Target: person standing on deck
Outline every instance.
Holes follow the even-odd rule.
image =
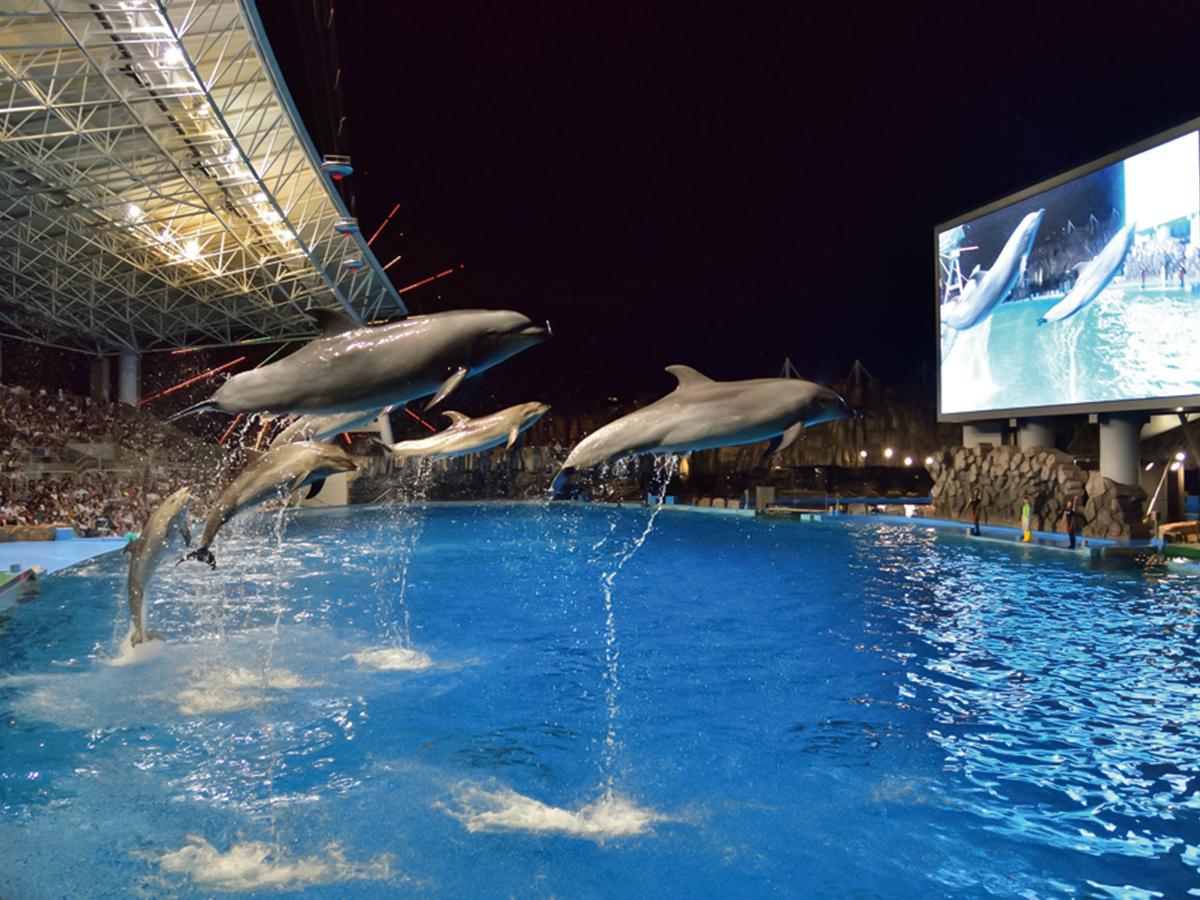
[[[1068,536],[1070,550],[1076,548],[1076,533],[1078,514],[1075,508],[1075,502],[1074,498],[1067,498],[1066,505],[1063,516],[1064,526]]]
[[[971,499],[969,503],[969,507],[971,511],[973,525],[971,533],[976,536],[980,536],[980,518],[982,502],[980,488],[976,487],[973,490]]]
[[[1031,542],[1031,505],[1029,497],[1024,497],[1021,513],[1021,524],[1023,535],[1022,542]]]

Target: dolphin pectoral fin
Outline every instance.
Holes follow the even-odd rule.
[[[428,410],[439,403],[452,393],[462,382],[468,376],[468,369],[465,367],[461,367],[453,373],[442,383],[434,397],[425,405],[425,409]]]
[[[317,495],[323,487],[325,483],[326,478],[319,478],[310,483],[309,489],[305,496],[305,499],[309,499]]]
[[[519,439],[521,435],[521,431],[519,423],[509,431],[505,449],[512,449]]]
[[[798,422],[782,433],[772,438],[762,458],[766,459],[781,451],[792,444],[803,430],[804,426],[803,422]]]

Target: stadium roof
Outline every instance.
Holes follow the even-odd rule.
[[[0,11],[0,334],[99,353],[224,345],[252,339],[289,339],[314,333],[306,308],[342,308],[361,321],[404,314],[404,304],[359,233],[341,237],[333,226],[348,215],[291,102],[251,0],[168,2],[149,0],[7,0]],[[357,271],[343,263],[360,259]]]

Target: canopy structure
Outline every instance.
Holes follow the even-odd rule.
[[[357,229],[335,229],[349,214],[302,125],[281,76],[251,0],[94,0],[7,0],[0,9],[0,334],[100,354],[298,338],[313,334],[308,308],[340,308],[361,322],[404,314],[405,306]]]

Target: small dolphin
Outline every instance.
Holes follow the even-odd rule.
[[[1012,291],[1024,270],[1026,261],[1045,213],[1043,208],[1026,215],[1011,234],[990,270],[975,269],[957,299],[941,306],[940,322],[956,330],[964,330],[977,324],[989,315]]]
[[[427,438],[385,445],[397,459],[416,457],[439,459],[461,456],[490,449],[504,444],[511,449],[522,433],[538,421],[551,408],[545,403],[529,402],[504,409],[486,416],[472,419],[457,411],[447,411],[443,413],[453,422],[448,428]]]
[[[130,642],[134,647],[146,640],[161,640],[162,636],[156,632],[147,630],[144,594],[158,560],[169,544],[174,530],[180,531],[185,543],[190,545],[190,533],[188,529],[186,505],[191,488],[183,487],[173,493],[160,503],[151,514],[137,539],[125,545],[123,552],[131,554],[128,578],[128,600],[133,629]]]
[[[769,378],[717,383],[688,366],[674,365],[665,369],[679,381],[675,392],[604,426],[580,442],[571,452],[551,486],[555,495],[560,494],[566,479],[573,471],[629,456],[648,454],[671,454],[771,440],[768,456],[792,444],[804,426],[856,416],[842,398],[830,389],[806,380],[779,378]]]
[[[1099,254],[1084,265],[1073,288],[1063,299],[1036,321],[1038,326],[1051,322],[1064,320],[1074,315],[1098,297],[1120,269],[1132,244],[1136,223],[1129,223],[1122,227],[1106,244]]]
[[[535,325],[526,316],[507,310],[460,310],[407,318],[381,326],[361,326],[344,314],[322,311],[317,316],[326,333],[277,362],[232,376],[209,399],[173,415],[170,421],[198,411],[322,414],[347,413],[403,404],[433,393],[427,408],[445,399],[468,375],[477,374],[550,337],[549,328]]]
[[[271,446],[302,441],[313,441],[322,442],[336,437],[341,434],[358,429],[373,422],[381,415],[390,411],[390,408],[359,411],[330,415],[303,415],[290,424],[271,440]]]
[[[356,470],[357,466],[349,455],[339,447],[315,442],[300,442],[273,446],[256,461],[249,466],[222,492],[205,517],[203,533],[198,547],[184,557],[208,563],[212,569],[216,567],[215,558],[209,548],[222,525],[241,509],[260,502],[275,494],[285,495],[307,485],[318,484],[331,474]]]

